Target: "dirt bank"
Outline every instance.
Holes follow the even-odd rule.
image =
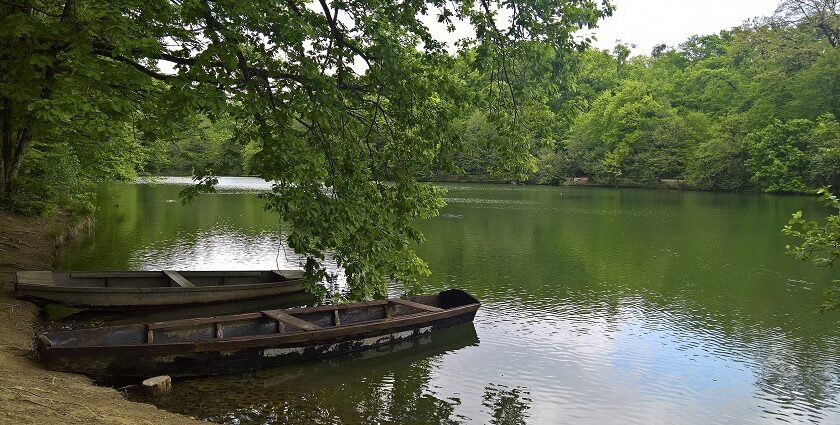
[[[158,409],[152,405],[127,401],[116,389],[96,386],[85,376],[45,370],[35,358],[33,344],[39,311],[32,303],[15,300],[13,293],[13,272],[22,269],[48,270],[53,268],[58,248],[67,235],[73,235],[86,226],[74,218],[65,213],[50,219],[22,217],[0,210],[0,424],[61,424],[68,423],[91,424],[191,424],[202,423],[188,417],[174,414]]]

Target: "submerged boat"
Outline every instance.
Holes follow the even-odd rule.
[[[15,289],[17,298],[81,308],[110,309],[167,307],[238,301],[288,294],[299,294],[304,291],[302,271],[294,270],[254,271],[163,271],[100,272],[70,272],[24,271],[16,273]]]
[[[38,351],[41,359],[50,370],[80,373],[95,377],[147,377],[165,374],[178,377],[228,374],[354,352],[410,339],[472,321],[480,305],[477,299],[464,291],[452,289],[433,294],[407,299],[394,299],[282,310],[268,310],[254,313],[46,333],[38,336]]]

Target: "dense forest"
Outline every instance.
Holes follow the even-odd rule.
[[[567,59],[573,71],[569,82],[546,81],[542,87],[521,97],[523,119],[532,156],[516,163],[501,163],[494,155],[497,147],[509,142],[508,135],[497,131],[484,105],[494,92],[483,70],[475,66],[476,49],[458,51],[449,69],[462,83],[477,90],[470,94],[468,113],[441,126],[447,127],[455,167],[435,167],[424,177],[429,180],[515,181],[545,184],[568,184],[573,177],[587,177],[591,183],[609,185],[655,185],[662,179],[679,179],[694,189],[731,191],[806,192],[822,186],[840,184],[840,47],[830,26],[815,17],[786,10],[784,3],[776,16],[758,19],[716,34],[695,36],[674,47],[659,44],[649,55],[630,56],[631,46],[619,44],[611,51],[590,48]],[[190,116],[182,128],[165,139],[137,141],[142,160],[136,163],[138,173],[158,175],[187,175],[208,170],[221,175],[254,175],[251,159],[258,147],[242,143],[235,138],[237,124],[226,118],[211,120],[204,116]],[[529,58],[520,65],[522,78],[549,79],[547,51],[533,45]],[[837,16],[825,20],[837,28]]]
[[[497,67],[488,66],[480,59],[488,53],[466,43],[443,66],[459,91],[461,112],[438,123],[446,143],[421,180],[512,181],[545,184],[570,184],[572,178],[585,177],[589,183],[608,185],[655,185],[662,179],[679,179],[683,185],[700,190],[802,192],[840,183],[840,49],[838,43],[839,19],[835,10],[799,9],[797,1],[785,1],[774,16],[756,19],[716,34],[694,36],[677,46],[658,45],[650,54],[631,56],[631,46],[620,44],[610,51],[587,47],[557,60],[555,51],[536,42],[525,47],[518,63],[513,60],[505,86],[498,84]],[[51,129],[48,143],[35,142],[20,172],[13,207],[34,214],[61,202],[83,201],[90,188],[101,180],[126,180],[141,175],[258,175],[254,159],[261,142],[241,136],[255,125],[252,120],[198,111],[179,115],[161,111],[143,94],[118,104],[107,93],[87,92],[90,103],[65,125]],[[511,91],[510,109],[517,112],[502,119],[517,121],[520,132],[503,131],[497,109],[505,107],[502,90]],[[112,123],[80,126],[73,123],[114,119]],[[527,150],[531,155],[514,157],[512,146]],[[151,93],[162,90],[155,81],[143,89]]]
[[[573,100],[581,109],[555,147],[541,156],[539,174],[542,181],[557,182],[568,176],[586,176],[602,183],[625,181],[640,183],[654,183],[663,178],[681,178],[697,189],[718,190],[756,189],[771,192],[798,192],[838,182],[840,166],[840,52],[832,38],[826,36],[809,20],[789,21],[768,17],[718,34],[692,37],[676,48],[659,45],[650,55],[627,58],[627,46],[617,46],[612,52],[589,50],[582,56],[582,68]]]

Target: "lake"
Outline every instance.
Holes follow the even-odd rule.
[[[154,402],[165,409],[217,422],[243,424],[281,423],[716,424],[840,423],[840,313],[816,313],[823,291],[840,273],[799,262],[784,253],[787,240],[779,231],[794,211],[801,209],[812,216],[826,213],[812,197],[619,189],[447,184],[446,206],[440,217],[420,223],[428,241],[417,249],[434,273],[422,282],[428,292],[455,286],[473,293],[483,302],[473,324],[409,342],[351,356],[228,376],[175,381],[171,394]],[[177,269],[257,269],[296,268],[300,259],[283,245],[282,227],[255,194],[269,185],[253,178],[220,178],[219,193],[202,196],[182,207],[177,194],[190,179],[168,177],[153,184],[113,184],[100,189],[93,234],[70,244],[62,253],[60,270]]]

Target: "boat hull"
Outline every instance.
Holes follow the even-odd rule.
[[[223,341],[200,344],[151,344],[142,346],[65,348],[51,347],[44,337],[39,339],[39,352],[41,359],[50,370],[80,373],[95,377],[143,377],[165,375],[177,377],[221,375],[277,366],[360,351],[428,335],[437,331],[472,322],[479,305],[472,305],[423,316],[402,318],[396,321],[370,325],[361,325],[286,336],[260,338],[255,340]]]
[[[120,286],[62,286],[55,283],[58,275],[72,275],[72,273],[28,272],[19,272],[15,288],[17,298],[40,303],[50,303],[79,308],[107,310],[120,309],[142,309],[232,302],[304,293],[303,280],[296,275],[292,278],[273,282],[244,283],[187,287],[175,286],[162,286],[157,282],[161,277],[161,272],[129,272],[113,273],[112,281],[122,279],[128,281]],[[109,275],[109,273],[88,273],[88,275]],[[189,272],[184,272],[185,276],[192,278]]]

